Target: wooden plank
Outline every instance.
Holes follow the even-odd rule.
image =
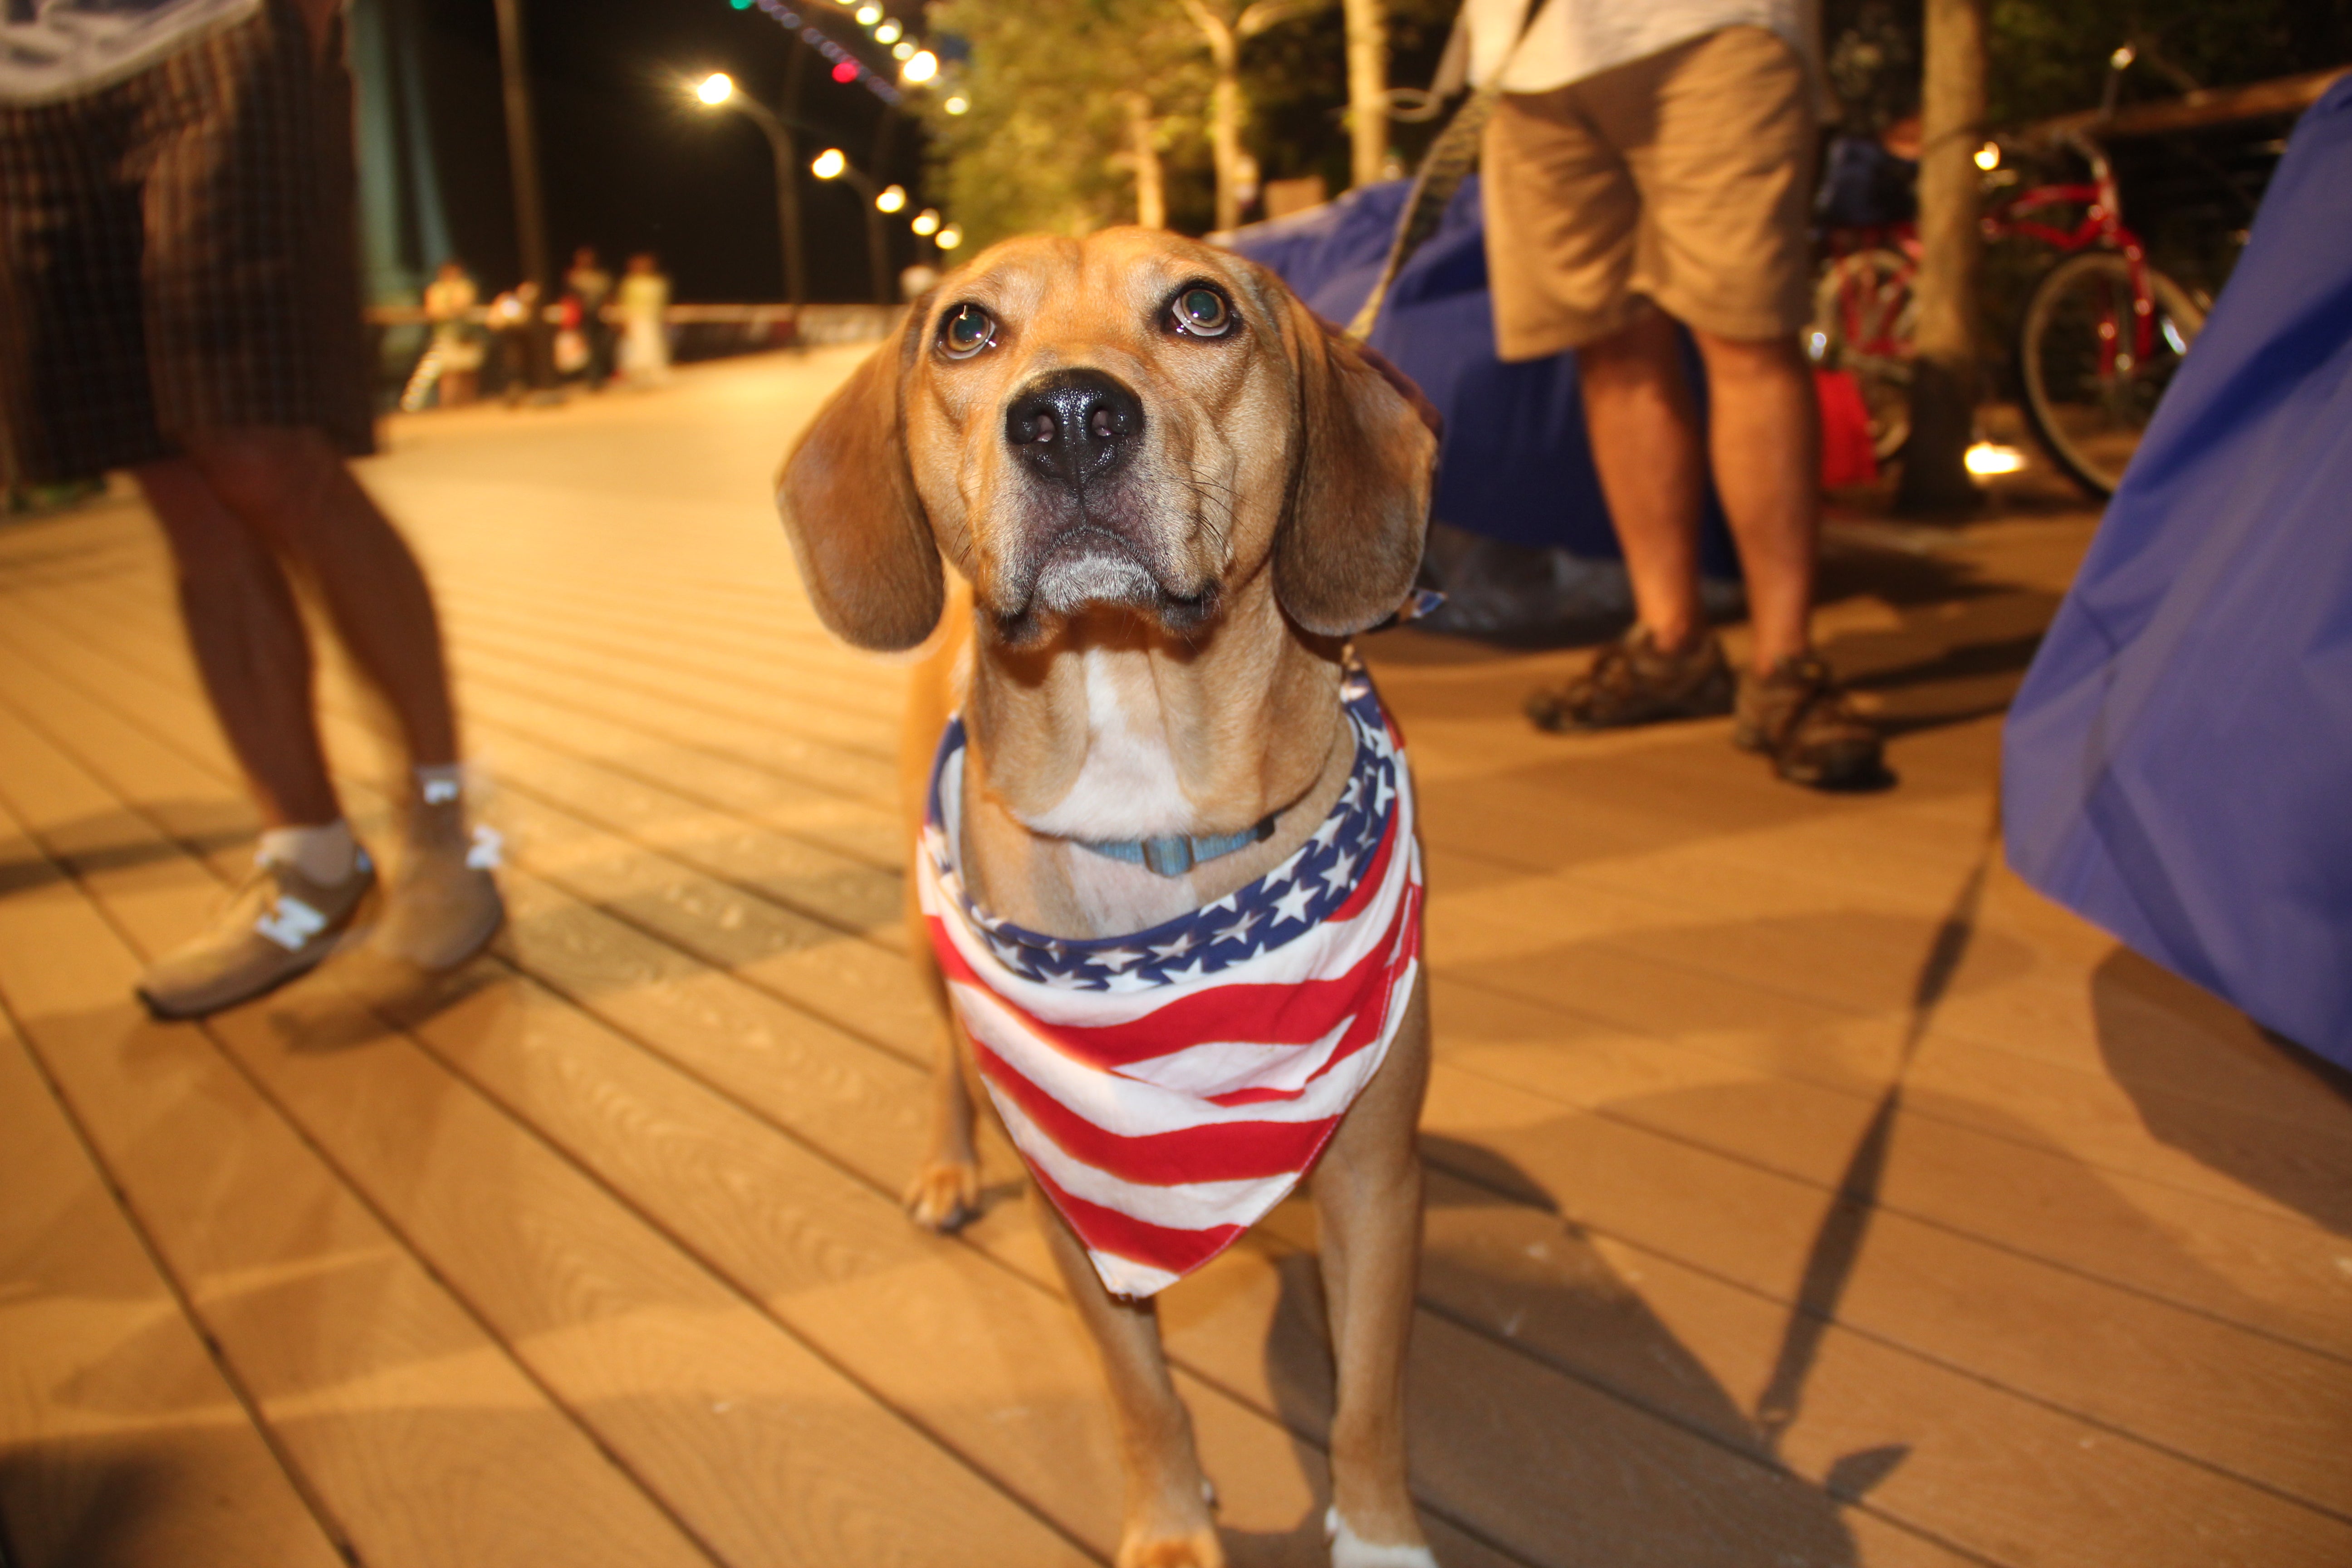
[[[614,948],[582,941],[579,921],[568,921],[567,933],[558,946],[572,970],[557,982],[588,1006],[597,1006],[597,974],[613,968],[629,971],[643,959],[620,959]],[[617,1021],[634,1032],[670,1039],[685,1039],[692,1035],[689,1028],[663,1022],[663,1008],[653,1006],[648,995],[634,994],[622,1013],[614,1013]],[[746,1039],[769,1035],[769,1028],[746,1017],[746,1023],[736,1026]],[[701,987],[702,1006],[712,1006],[710,985],[689,976],[684,983]],[[901,1144],[901,1169],[911,1165],[912,1139]],[[724,1071],[724,1065],[698,1065],[698,1069]],[[728,1079],[739,1094],[743,1089],[739,1079]],[[714,1013],[702,1013],[707,1026]],[[854,1115],[854,1107],[845,1107],[845,1111]]]
[[[1832,1206],[1818,1189],[1601,1117],[1568,1112],[1440,1063],[1433,1071],[1425,1128],[1483,1153],[1448,1163],[1465,1177],[1513,1166],[1570,1221],[1651,1249],[1786,1304],[1807,1300],[1813,1310],[1885,1342],[2326,1510],[2344,1512],[2352,1477],[2338,1461],[2352,1431],[2352,1367],[1881,1208],[1852,1226],[1851,1256],[1831,1269],[1820,1255]]]
[[[1998,1139],[1979,1128],[1998,1119],[1989,1107],[1974,1105],[1975,1127],[1912,1112],[1912,1106],[1947,1091],[1908,1080],[1888,1128],[1886,1157],[1872,1173],[1872,1195],[1880,1206],[2352,1361],[2352,1270],[2337,1262],[2349,1250],[2308,1219],[2087,1167],[2075,1152],[2014,1122]],[[1654,1037],[1565,1027],[1544,1009],[1439,979],[1435,994],[1442,1058],[1463,1070],[1751,1163],[1832,1192],[1849,1181],[1849,1166],[1885,1097],[1844,1094],[1731,1066]],[[1966,1044],[1937,1040],[1929,1048],[1939,1056],[1966,1053]]]
[[[202,1568],[265,1563],[296,1568],[331,1568],[341,1559],[203,1343],[5,1016],[0,1016],[0,1516],[17,1568],[110,1568],[166,1563]],[[7,859],[12,889],[47,872],[28,859]]]
[[[1115,1450],[1096,1374],[1081,1343],[1068,1331],[1066,1310],[1038,1285],[1016,1286],[1002,1270],[971,1260],[990,1286],[991,1310],[948,1310],[911,1282],[906,1266],[890,1267],[870,1284],[853,1290],[838,1280],[773,1280],[776,1262],[750,1266],[740,1245],[730,1255],[751,1279],[769,1281],[761,1293],[796,1331],[810,1332],[828,1353],[883,1380],[893,1398],[954,1432],[1001,1470],[1008,1467],[1006,1411],[1021,1415],[1050,1386],[1066,1393],[1039,1406],[1055,1419],[1020,1449],[1016,1480],[1055,1479],[1046,1497],[1106,1552],[1115,1541],[1118,1479],[1108,1466]],[[1225,1517],[1240,1528],[1244,1562],[1289,1562],[1319,1546],[1312,1522],[1319,1517],[1320,1458],[1301,1470],[1291,1437],[1264,1417],[1233,1408],[1213,1389],[1189,1384],[1187,1396],[1210,1410],[1227,1442],[1220,1468],[1242,1479],[1225,1500]],[[413,1152],[394,1129],[426,1122],[436,1127],[436,1150],[450,1134],[451,1111],[446,1104],[404,1116],[390,1110],[404,1095],[373,1080],[364,1087],[318,1088],[299,1100],[299,1108],[314,1137],[343,1156],[373,1139],[394,1141],[376,1155],[385,1170],[363,1186],[387,1188],[386,1204],[404,1216],[413,1199],[398,1187],[403,1177],[415,1184]],[[538,1005],[522,1033],[541,1047],[523,1084],[541,1086],[533,1103],[544,1114],[547,1085],[560,1084],[586,1097],[584,1110],[606,1120],[605,1140],[613,1142],[615,1084],[628,1081],[632,1068],[613,1056],[615,1048],[646,1060],[643,1050],[583,1023],[570,1005],[533,988]],[[717,1189],[796,1226],[807,1226],[812,1211],[835,1223],[845,1212],[858,1222],[849,1232],[878,1230],[919,1247],[950,1246],[922,1237],[908,1226],[891,1196],[869,1187],[843,1190],[836,1173],[820,1201],[792,1204],[772,1178],[779,1153],[771,1130],[751,1169],[725,1171]],[[446,1048],[473,1052],[482,1039],[506,1033],[490,1022],[520,1005],[495,985],[466,995],[457,1007],[416,1026]],[[348,1002],[307,1000],[315,984],[305,983],[268,1005],[268,1016],[297,1019],[289,1027],[302,1035],[304,1009],[323,1036],[338,1041],[333,1063],[382,1047],[373,1036],[319,1016],[349,1018]],[[713,1241],[707,1184],[674,1181],[631,1193],[701,1245]],[[883,1057],[897,1068],[887,1133],[895,1134],[890,1166],[910,1166],[922,1099],[922,1076],[919,1069]],[[838,1132],[855,1118],[809,1094],[816,1072],[756,1073],[767,1092]],[[250,1039],[234,1033],[238,1056],[278,1089],[281,1074],[319,1069],[263,1033]],[[547,1184],[519,1177],[513,1161],[475,1153],[452,1161],[466,1183],[485,1168],[508,1173],[504,1187],[537,1191]],[[993,1407],[970,1407],[967,1388],[976,1370],[992,1356],[1007,1384]],[[675,1139],[674,1108],[635,1116],[625,1100],[618,1103],[618,1131],[661,1125]],[[449,1279],[470,1281],[485,1264],[463,1268],[426,1237],[424,1251]],[[707,1121],[718,1098],[672,1071],[667,1075],[670,1095],[702,1096],[699,1112]],[[1449,1560],[1478,1564],[1509,1561],[1449,1536]],[[616,1451],[659,1468],[614,1433],[593,1406],[585,1414]],[[533,1367],[561,1390],[579,1381],[533,1358]],[[530,883],[515,900],[520,924],[531,920]],[[1038,1346],[1057,1345],[1062,1364],[1058,1383]],[[845,1235],[824,1248],[825,1257],[856,1256]],[[874,1472],[905,1485],[906,1465],[883,1465]],[[802,1174],[835,1169],[801,1153],[796,1159]],[[683,1048],[708,1065],[719,1054],[688,1042]],[[536,1247],[545,1249],[545,1223],[529,1227]],[[752,1230],[763,1241],[772,1238],[772,1217]],[[1008,1312],[1003,1292],[1010,1285],[1020,1310]],[[341,1113],[350,1123],[330,1129],[320,1123]],[[151,908],[150,918],[167,923],[170,911]],[[247,1028],[235,1016],[222,1021],[225,1029]],[[591,956],[585,973],[603,969]],[[583,1059],[597,1064],[583,1077]],[[712,1522],[685,1509],[698,1524]]]
[[[719,1555],[729,1563],[1077,1563],[1082,1557],[701,1268],[603,1190],[399,1036],[370,1023],[348,994],[307,982],[263,1006],[221,1014],[208,1027],[310,1141],[539,1380]],[[153,900],[125,904],[129,935],[151,946],[182,929],[218,895],[212,879],[157,841],[144,879],[176,874],[179,909]],[[107,909],[107,873],[90,889]],[[495,985],[477,1000],[497,1005]]]
[[[457,1563],[702,1563],[706,1555],[560,1412],[196,1030],[150,1023],[129,992],[140,963],[73,882],[61,876],[0,901],[0,994],[192,1306],[335,1530],[366,1560]],[[87,821],[88,802],[27,799],[44,775],[25,765],[21,733],[5,739],[7,860],[40,860],[15,810]]]

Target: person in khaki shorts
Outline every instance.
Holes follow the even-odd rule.
[[[1818,408],[1798,332],[1809,317],[1810,258],[1806,229],[1816,116],[1809,21],[1799,0],[1546,0],[1528,22],[1526,0],[1466,0],[1470,77],[1504,83],[1481,153],[1486,244],[1499,357],[1514,362],[1576,351],[1591,446],[1632,579],[1637,624],[1575,680],[1532,695],[1528,714],[1547,730],[1591,729],[1736,711],[1735,743],[1768,754],[1782,777],[1821,787],[1852,786],[1882,777],[1880,738],[1854,711],[1811,647],[1809,627],[1818,525]],[[1735,678],[1700,606],[1697,539],[1703,463],[1710,462],[1745,569],[1753,634],[1751,665]],[[1676,339],[1677,321],[1696,339],[1710,393],[1705,451]]]

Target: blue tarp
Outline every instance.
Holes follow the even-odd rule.
[[[2229,999],[2259,1022],[2345,1066],[2352,1066],[2352,78],[2307,111],[2271,185],[2236,271],[2161,404],[2017,698],[2004,743],[2003,807],[2010,859],[2029,882],[2155,961]]]
[[[1411,259],[1391,289],[1370,342],[1418,383],[1446,419],[1433,515],[1473,532],[1527,546],[1560,548],[1579,556],[1612,560],[1620,555],[1585,434],[1573,353],[1506,365],[1496,355],[1478,183],[1474,174],[1454,194],[1437,232]],[[1276,271],[1311,308],[1328,320],[1346,323],[1366,298],[1386,257],[1410,182],[1397,181],[1365,186],[1297,216],[1251,226],[1234,235],[1233,248]],[[1702,564],[1712,577],[1737,577],[1729,539],[1710,484],[1706,493]],[[1695,353],[1685,353],[1685,371],[1704,409],[1704,378]]]

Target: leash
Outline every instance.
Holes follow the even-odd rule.
[[[1347,327],[1345,336],[1357,344],[1368,341],[1391,286],[1409,259],[1435,234],[1460,184],[1477,164],[1484,130],[1503,94],[1503,81],[1548,0],[1533,0],[1516,37],[1487,83],[1475,89],[1442,130],[1421,161],[1380,275],[1364,302]],[[1466,30],[1466,16],[1461,16],[1456,26]]]

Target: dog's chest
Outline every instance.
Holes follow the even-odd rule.
[[[1084,760],[1069,790],[1048,809],[1023,818],[1033,831],[1054,837],[1099,842],[1144,838],[1192,831],[1196,811],[1180,785],[1176,761],[1168,742],[1161,705],[1146,656],[1129,651],[1093,649],[1078,655],[1084,690],[1087,736]]]

